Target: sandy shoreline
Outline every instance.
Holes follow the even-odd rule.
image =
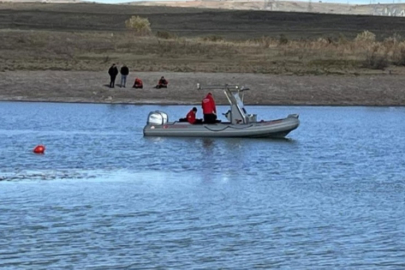
[[[196,83],[204,85],[238,84],[248,86],[251,90],[246,93],[245,103],[251,105],[293,105],[370,106],[405,106],[405,77],[396,75],[352,76],[331,75],[325,76],[310,76],[251,74],[219,73],[186,73],[164,72],[137,72],[131,71],[125,88],[116,87],[112,89],[108,88],[109,78],[107,72],[47,71],[9,71],[0,73],[0,100],[5,101],[77,102],[90,103],[154,104],[199,104],[208,90],[196,90]],[[169,89],[157,89],[153,88],[162,74],[169,80]],[[221,90],[213,90],[214,95],[218,104],[228,104]],[[131,87],[136,76],[141,78],[144,83],[144,89],[135,89]],[[119,75],[115,83],[119,85]]]

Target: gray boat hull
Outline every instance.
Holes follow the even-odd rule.
[[[144,136],[173,137],[229,137],[274,138],[283,138],[290,132],[299,126],[299,122],[298,115],[290,115],[286,118],[269,121],[264,121],[245,124],[217,123],[218,124],[196,124],[192,125],[187,122],[171,122],[160,125],[152,124],[147,124],[143,130]]]

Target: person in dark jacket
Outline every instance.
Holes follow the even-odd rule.
[[[118,73],[118,70],[115,64],[111,64],[113,65],[109,68],[108,73],[110,76],[110,88],[114,88],[115,84],[115,80]]]
[[[156,88],[160,89],[161,88],[167,88],[168,84],[168,82],[164,77],[163,75],[158,82],[158,85],[157,83]]]
[[[124,64],[121,68],[120,70],[121,76],[121,87],[126,87],[126,79],[129,73],[129,71],[128,67]]]

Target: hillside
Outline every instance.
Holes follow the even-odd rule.
[[[193,8],[215,9],[236,10],[264,10],[271,11],[294,12],[304,12],[319,13],[334,14],[357,15],[392,16],[405,17],[405,4],[399,3],[365,4],[365,5],[334,3],[325,3],[321,1],[290,1],[260,0],[251,1],[243,0],[202,0],[180,1],[172,1],[122,1],[121,5],[163,6]],[[0,0],[0,3],[46,3],[50,4],[57,3],[90,3],[80,0]]]
[[[50,3],[46,4],[36,3],[1,3],[0,8],[0,29],[37,29],[57,31],[126,31],[125,22],[131,15],[137,15],[148,18],[154,32],[161,31],[168,31],[184,37],[190,37],[219,35],[227,39],[240,40],[259,38],[263,36],[277,37],[282,33],[292,39],[326,37],[338,37],[341,33],[350,38],[365,30],[372,31],[380,39],[397,34],[405,36],[405,21],[401,18],[394,17],[356,16],[274,11],[230,10],[196,8],[190,7],[186,8],[158,6],[112,5],[87,3],[65,4]]]
[[[185,8],[158,6],[113,5],[86,3],[65,4],[57,3],[12,3],[0,4],[0,70],[85,70],[89,71],[104,70],[110,62],[124,63],[135,67],[140,71],[222,72],[288,74],[366,74],[379,72],[389,66],[391,70],[396,70],[405,64],[405,44],[400,36],[405,36],[405,22],[402,18],[392,17],[362,16],[292,12],[210,9],[189,7]],[[148,19],[151,26],[151,33],[143,36],[125,28],[125,21],[135,15]]]
[[[393,16],[405,17],[405,4],[398,3],[396,4],[378,4],[362,5],[333,3],[325,3],[313,1],[283,1],[267,0],[257,1],[235,0],[223,0],[219,1],[211,0],[197,0],[193,1],[150,1],[132,2],[130,3],[135,5],[156,6],[189,7],[235,10],[263,10],[272,11],[295,12],[302,12],[321,13],[334,14],[357,15]]]

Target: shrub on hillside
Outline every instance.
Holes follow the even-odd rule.
[[[379,69],[383,70],[384,68],[388,67],[388,54],[384,49],[382,46],[375,45],[366,56],[366,58],[363,64],[363,67],[368,68],[375,69]]]
[[[209,35],[211,36],[207,36],[203,37],[204,42],[205,41],[209,41],[214,42],[222,41],[225,39],[221,36],[215,35]]]
[[[375,34],[371,32],[366,30],[356,36],[355,41],[358,42],[375,42],[376,38],[376,36]]]
[[[289,42],[288,38],[283,34],[280,34],[279,40],[279,44],[282,45],[284,45],[288,43]]]
[[[125,24],[128,29],[135,31],[139,34],[141,35],[145,35],[150,34],[151,30],[150,23],[148,19],[137,16],[132,16],[131,18],[125,21]]]
[[[338,43],[341,44],[347,44],[349,41],[347,37],[342,33],[339,33],[338,39]]]
[[[166,31],[157,31],[156,36],[157,37],[163,39],[173,39],[177,38],[177,35],[173,33]]]
[[[323,46],[327,46],[327,45],[331,44],[331,40],[323,37],[321,37],[317,39],[317,43]]]
[[[405,48],[404,46],[399,46],[394,50],[392,58],[393,58],[393,64],[399,66],[405,66]],[[402,45],[404,43],[400,44]]]

